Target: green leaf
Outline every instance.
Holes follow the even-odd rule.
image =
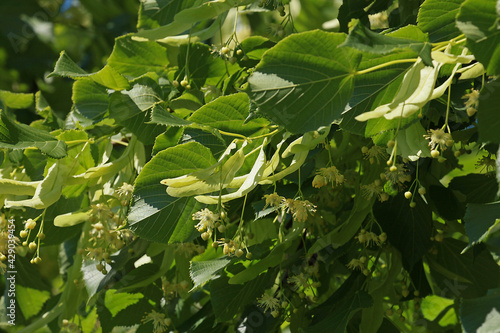
[[[280,264],[284,260],[285,256],[285,251],[289,249],[292,245],[292,241],[290,241],[285,243],[281,243],[273,248],[270,254],[261,260],[255,261],[243,271],[238,273],[229,279],[228,284],[241,284],[246,282],[252,280],[258,276],[263,272]]]
[[[464,218],[465,224],[465,230],[469,240],[469,245],[463,250],[465,251],[475,244],[486,240],[495,226],[499,224],[498,220],[500,219],[500,202],[493,202],[495,203],[479,204],[468,204]]]
[[[191,7],[197,0],[169,0],[165,1],[151,0],[145,0],[140,3],[139,16],[137,26],[140,29],[151,29],[166,25],[172,22],[176,14],[183,9]]]
[[[245,120],[249,113],[249,100],[247,95],[243,93],[238,93],[227,96],[222,96],[211,102],[203,106],[191,115],[188,120],[199,124],[206,125],[223,131],[241,134],[248,137],[261,130],[269,124],[265,119],[255,119],[245,123]]]
[[[466,299],[461,302],[460,307],[460,320],[462,324],[463,331],[467,333],[477,332],[478,333],[485,333],[498,331],[500,320],[500,289],[495,289],[489,290],[487,296],[471,299]]]
[[[454,177],[449,184],[450,189],[460,192],[466,196],[465,201],[467,203],[486,203],[494,201],[496,197],[499,186],[497,181],[489,175],[485,174],[474,174],[472,173],[464,176]]]
[[[485,85],[481,90],[479,98],[479,103],[477,117],[479,137],[482,142],[487,142],[500,143],[500,131],[498,131],[500,124],[500,119],[498,110],[498,106],[500,103],[500,79],[495,79]]]
[[[206,2],[196,6],[189,7],[176,14],[170,24],[154,29],[141,31],[136,34],[138,37],[142,37],[151,40],[158,40],[170,36],[174,36],[192,28],[195,23],[205,20],[208,20],[218,16],[226,12],[237,4],[237,1],[231,0],[215,0]],[[240,2],[238,5],[245,5],[243,4],[249,1],[243,1],[244,3]]]
[[[445,327],[448,325],[455,325],[457,322],[457,317],[453,308],[454,300],[445,298],[437,295],[427,295],[422,301],[421,307],[423,316],[426,320],[433,321],[439,317],[440,318],[438,322],[441,326]],[[446,311],[444,315],[442,313]]]
[[[235,314],[236,314],[252,303],[256,301],[257,297],[261,296],[266,288],[273,284],[275,276],[274,272],[268,272],[242,285],[228,284],[228,277],[224,276],[212,281],[209,286],[211,298],[210,298],[214,311],[216,317],[218,321],[223,321],[232,320]]]
[[[162,102],[162,93],[156,82],[149,77],[145,76],[134,81],[132,89],[126,91],[116,92],[111,95],[109,105],[109,109],[110,117],[116,120],[116,122],[125,127],[137,136],[139,140],[146,144],[153,143],[155,138],[164,131],[164,127],[156,124],[152,124],[148,123],[150,119],[150,111],[157,103]]]
[[[316,332],[329,332],[340,333],[345,332],[349,321],[356,312],[364,308],[368,308],[372,305],[373,301],[369,294],[362,290],[354,292],[350,297],[341,301],[336,308],[331,314],[321,321],[308,327],[305,331],[309,333]]]
[[[337,227],[326,235],[318,238],[316,242],[311,247],[308,252],[311,255],[330,245],[335,249],[338,248],[348,242],[356,233],[371,210],[371,206],[372,202],[364,199],[356,200],[353,208],[348,218],[344,223]]]
[[[176,77],[180,80],[186,75],[185,68],[187,65],[189,68],[189,75],[188,79],[191,85],[200,89],[205,85],[218,85],[221,78],[228,74],[229,76],[238,69],[238,65],[232,65],[219,57],[214,57],[211,47],[202,43],[189,44],[189,52],[188,50],[188,46],[184,45],[179,49],[178,60],[178,65],[180,70],[176,73]]]
[[[389,242],[393,245],[401,252],[405,269],[411,271],[413,266],[426,254],[431,246],[430,238],[432,234],[433,225],[432,212],[428,205],[418,196],[412,197],[417,207],[411,208],[407,199],[401,193],[385,202],[375,204],[373,208],[373,213],[383,230],[387,233]]]
[[[458,28],[464,33],[467,38],[467,46],[474,55],[477,60],[483,64],[489,75],[500,75],[500,27],[499,23],[500,15],[496,10],[494,0],[467,0],[461,5],[456,24]]]
[[[0,90],[0,103],[4,105],[0,109],[12,108],[13,109],[22,109],[30,107],[33,103],[34,99],[34,95],[30,93],[16,93],[4,90]]]
[[[463,252],[462,250],[466,247],[467,243],[451,238],[445,238],[443,242],[436,242],[437,255],[428,255],[426,258],[428,262],[430,271],[436,284],[439,288],[443,288],[440,295],[444,297],[454,298],[459,297],[465,298],[478,297],[484,295],[488,289],[497,287],[500,276],[500,268],[487,250],[483,247],[481,251],[475,254],[471,251]],[[478,245],[478,250],[483,246]],[[450,284],[451,280],[455,283]]]
[[[112,53],[108,59],[108,65],[112,67],[121,74],[125,76],[138,77],[149,72],[154,72],[160,75],[166,75],[167,69],[169,62],[166,49],[154,42],[142,42],[134,41],[130,35],[126,35],[117,38]]]
[[[62,158],[66,156],[67,145],[62,141],[60,141],[45,131],[28,126],[24,124],[17,123],[9,118],[5,113],[5,111],[0,111],[0,148],[18,149],[22,149],[30,147],[36,147],[49,156],[55,158]]]
[[[215,274],[228,265],[232,260],[232,259],[227,256],[212,260],[200,261],[190,261],[190,276],[194,284],[193,289],[202,286],[207,282],[211,280],[215,279],[220,276]]]
[[[459,35],[460,31],[456,26],[455,20],[460,7],[464,0],[427,0],[421,5],[417,19],[418,23],[417,25],[423,32],[428,33],[430,42],[439,42],[446,41]]]
[[[155,155],[162,150],[174,146],[179,143],[179,141],[184,131],[183,127],[169,127],[165,132],[157,136],[154,143],[152,155]]]
[[[223,139],[217,136],[212,133],[199,129],[191,128],[186,128],[181,139],[180,143],[197,142],[201,144],[210,149],[214,157],[220,156],[226,149],[227,145]]]
[[[432,66],[431,49],[431,44],[427,42],[421,42],[417,40],[395,37],[388,35],[379,34],[371,31],[358,22],[350,32],[344,43],[338,47],[350,47],[365,52],[379,54],[386,54],[398,50],[412,50],[417,56],[421,57],[425,65]],[[423,33],[415,26],[408,26],[407,30],[415,30],[412,32],[410,31],[410,35],[418,35]]]
[[[110,289],[106,291],[104,299],[104,304],[113,317],[114,317],[121,311],[127,308],[127,307],[136,303],[144,297],[142,293],[134,293],[134,294],[122,292],[118,292],[118,290]]]
[[[153,123],[170,126],[189,126],[192,122],[176,116],[166,110],[161,105],[157,104],[153,106],[151,113],[151,122]]]
[[[107,65],[102,69],[95,73],[88,74],[81,68],[67,55],[65,51],[62,51],[58,60],[57,61],[53,72],[48,75],[48,77],[54,76],[65,77],[76,79],[88,78],[101,85],[102,86],[115,90],[129,89],[128,80],[109,65]]]
[[[265,53],[254,73],[249,77],[247,91],[251,98],[257,105],[264,115],[293,133],[302,133],[315,130],[323,126],[328,126],[341,119],[341,114],[344,110],[353,92],[354,74],[362,55],[355,50],[336,47],[344,42],[345,38],[344,34],[311,31],[292,35],[284,39]]]
[[[25,287],[17,283],[15,290],[16,290],[16,299],[24,317],[28,319],[38,314],[42,308],[44,304],[50,297],[50,292],[46,290],[42,290]]]
[[[179,233],[175,241],[186,241],[193,229],[195,224],[192,219],[192,214],[201,209],[201,205],[192,198],[172,198],[166,192],[166,186],[159,184],[161,180],[185,175],[198,170],[207,168],[216,162],[209,149],[196,142],[190,142],[163,150],[156,155],[146,164],[136,180],[134,191],[134,200],[128,218],[131,229],[143,238],[159,242],[168,243],[174,231]]]
[[[95,123],[101,120],[108,110],[108,105],[109,97],[108,93],[104,87],[88,79],[82,79],[77,81],[73,85],[73,91],[72,98],[76,111],[87,118],[92,120]]]

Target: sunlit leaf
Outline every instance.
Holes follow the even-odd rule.
[[[49,156],[55,158],[61,158],[65,156],[67,147],[63,141],[59,141],[54,137],[45,131],[16,122],[8,117],[5,112],[0,110],[0,148],[21,149],[32,147],[36,147]]]
[[[361,54],[353,50],[338,47],[345,39],[345,35],[318,31],[314,31],[293,35],[286,38],[265,53],[261,61],[249,78],[247,92],[263,114],[293,133],[303,133],[317,129],[322,126],[327,126],[335,121],[339,121],[353,90],[354,80],[354,73],[359,63]]]

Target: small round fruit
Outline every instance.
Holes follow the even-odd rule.
[[[189,84],[184,87],[188,90],[190,90],[192,88],[190,84]]]
[[[214,249],[218,249],[219,245],[217,242],[213,242],[211,245]]]
[[[415,208],[416,206],[416,202],[411,202],[409,206],[412,208]]]
[[[287,301],[283,301],[281,305],[282,308],[286,308],[287,307],[289,303]]]
[[[359,259],[361,263],[365,263],[367,261],[367,257],[365,256],[361,256],[363,257],[359,257],[361,258]]]
[[[361,151],[363,154],[367,154],[369,150],[369,148],[365,146],[364,145],[361,149]]]
[[[201,238],[205,241],[209,239],[210,238],[210,234],[208,232],[204,232],[201,234]]]
[[[239,48],[236,52],[237,55],[239,56],[243,54],[243,51],[240,49]]]
[[[45,238],[45,234],[44,233],[40,233],[36,236],[41,240],[44,240]]]
[[[417,290],[414,291],[414,296],[417,297],[420,295],[420,292]]]
[[[29,249],[32,251],[36,250],[37,246],[38,245],[34,242],[30,242],[29,245]]]
[[[96,263],[96,269],[99,271],[101,271],[105,269],[104,265],[102,263],[98,263],[97,265]]]
[[[41,258],[37,256],[38,257],[34,258],[34,262],[35,264],[39,264],[43,261],[42,260]]]
[[[249,252],[246,254],[246,258],[250,260],[250,258],[251,260],[253,256],[251,252]]]
[[[406,298],[407,297],[409,296],[409,292],[406,288],[406,290],[402,290],[402,296]]]
[[[235,253],[237,257],[241,257],[244,253],[245,252],[241,249],[238,249]]]
[[[426,190],[425,187],[421,187],[418,189],[418,193],[422,195],[425,195],[426,194]]]
[[[365,268],[365,269],[362,270],[362,273],[366,276],[367,276],[371,273],[370,272],[369,270]]]
[[[393,148],[395,145],[395,141],[393,140],[389,140],[387,143],[387,147],[389,148]]]
[[[173,80],[172,83],[172,85],[176,88],[180,87],[179,86],[179,82],[177,80]]]
[[[431,150],[431,156],[432,158],[436,158],[439,157],[440,154],[438,150]]]
[[[69,321],[67,319],[63,319],[62,322],[62,326],[68,326],[69,325]]]
[[[444,237],[443,238],[443,234],[439,233],[437,233],[434,237],[435,241],[440,242],[442,242]]]
[[[23,241],[22,246],[28,246],[28,242],[27,241]]]
[[[397,167],[394,165],[392,165],[389,170],[392,172],[396,172],[397,171]]]
[[[180,83],[181,86],[185,87],[190,83],[185,79],[183,79]]]
[[[380,200],[381,202],[386,201],[389,199],[389,195],[387,193],[383,192],[380,195]]]
[[[440,163],[444,163],[446,160],[447,159],[441,156],[439,157],[438,158],[438,162]]]
[[[408,191],[407,190],[404,194],[404,195],[406,199],[410,199],[412,196],[412,192]]]
[[[385,243],[387,239],[387,233],[384,232],[382,233],[378,236],[380,241],[383,243]]]
[[[224,233],[226,229],[226,228],[225,226],[221,224],[221,225],[218,226],[218,231],[222,233]]]
[[[35,228],[36,226],[36,222],[34,220],[30,219],[28,219],[25,225],[26,229],[31,229],[31,230]]]
[[[25,230],[22,230],[20,233],[20,237],[22,238],[26,238],[28,234],[29,233]]]
[[[221,53],[224,54],[228,54],[230,51],[231,50],[227,47],[225,46],[221,48]]]
[[[454,154],[454,156],[458,158],[460,156],[461,156],[462,153],[458,150],[459,151],[455,151]]]

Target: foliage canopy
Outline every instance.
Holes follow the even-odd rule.
[[[4,313],[8,313],[10,275],[16,277],[16,326],[4,325],[19,332],[279,332],[439,332],[443,331],[492,332],[500,327],[500,207],[497,169],[500,138],[500,2],[492,0],[359,1],[291,0],[227,0],[111,1],[83,0],[77,3],[29,2],[28,7],[2,5],[0,16],[13,22],[0,41],[0,245]],[[26,64],[27,59],[38,59],[36,70]],[[11,229],[17,246],[8,246]]]

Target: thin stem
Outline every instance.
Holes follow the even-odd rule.
[[[416,58],[414,59],[404,59],[396,60],[381,64],[353,73],[356,75],[361,75],[369,73],[374,71],[380,69],[391,66],[396,64],[405,63],[414,63],[418,60]]]

